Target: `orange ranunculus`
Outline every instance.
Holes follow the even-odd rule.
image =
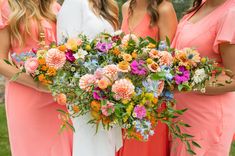
[[[133,52],[131,53],[133,54],[131,54],[134,59],[136,59],[138,56],[137,52],[135,51]]]
[[[93,111],[91,111],[91,116],[96,120],[97,120],[98,123],[101,119],[101,116],[99,112]]]
[[[39,65],[45,65],[46,64],[46,60],[44,58],[40,58],[39,60],[38,58]]]
[[[101,107],[101,103],[97,101],[93,100],[90,105],[91,105],[91,108],[92,110],[97,112],[100,111]]]
[[[103,90],[107,88],[109,84],[110,83],[106,81],[108,80],[102,79],[100,81],[99,79],[98,86],[99,88]]]
[[[108,125],[111,121],[110,118],[103,115],[102,116],[102,122],[104,125]]]
[[[119,61],[118,67],[120,71],[124,72],[128,72],[130,70],[130,66],[128,62],[124,61],[120,62]]]
[[[47,65],[43,65],[41,68],[42,71],[47,71],[48,70],[48,66]]]
[[[56,74],[56,69],[52,67],[49,67],[47,73],[49,76],[55,76]]]
[[[65,52],[67,49],[68,48],[64,45],[60,45],[58,48],[60,51]]]
[[[121,52],[120,51],[118,48],[114,48],[112,51],[114,55],[118,56]]]
[[[158,98],[154,98],[153,100],[153,104],[157,104],[158,102]]]
[[[46,80],[46,78],[44,74],[40,74],[38,77],[39,81],[42,82]]]
[[[66,105],[67,101],[67,98],[65,94],[61,93],[56,97],[56,99],[57,103],[61,105]]]
[[[78,113],[80,110],[78,106],[76,105],[74,106],[73,107],[73,111],[76,113]]]

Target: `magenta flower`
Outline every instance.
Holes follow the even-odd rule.
[[[134,114],[134,118],[135,117],[139,119],[144,119],[142,118],[146,117],[146,108],[144,106],[138,105],[134,108],[133,116]]]
[[[181,67],[178,67],[178,72],[176,76],[174,78],[177,85],[181,84],[189,80],[190,78],[190,71],[185,68],[187,67],[183,66],[179,66]]]
[[[71,62],[74,62],[76,59],[74,56],[72,51],[70,50],[69,50],[65,53],[66,57],[66,61],[67,60]]]
[[[147,74],[147,70],[144,65],[146,63],[142,60],[140,60],[138,61],[134,60],[131,64],[130,67],[131,65],[131,71],[132,73],[140,76],[145,75]]]
[[[103,42],[105,43],[99,42],[96,44],[96,49],[100,51],[101,52],[105,52],[105,53],[109,51],[112,47],[112,43],[107,43]]]
[[[96,100],[102,100],[107,98],[105,95],[104,91],[97,87],[94,89],[93,96],[93,98]]]

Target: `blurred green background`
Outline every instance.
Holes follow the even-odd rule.
[[[10,152],[9,139],[8,139],[7,124],[6,120],[5,109],[4,104],[0,104],[0,156],[11,156]],[[190,6],[192,2],[192,0],[175,0],[171,1],[173,2],[177,15],[179,19],[183,16],[183,12],[185,12]],[[233,144],[232,147],[231,151],[230,156],[235,156],[235,144]],[[126,0],[117,0],[119,4],[120,7]],[[62,5],[63,0],[58,0]]]

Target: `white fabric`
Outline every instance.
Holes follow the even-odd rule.
[[[98,17],[94,14],[89,5],[88,0],[65,0],[65,1],[58,15],[57,20],[57,31],[58,43],[63,42],[65,37],[76,37],[78,34],[83,33],[88,36],[92,39],[100,33],[104,31],[112,33],[114,30],[110,23],[109,23],[101,17]],[[76,118],[72,119],[73,125],[75,129],[73,140],[73,156],[115,156],[115,152],[121,148],[122,144],[122,137],[121,128],[117,127],[112,129],[108,131],[103,130],[101,126],[98,132],[99,133],[95,134],[95,127],[93,127],[89,124],[86,123],[92,118],[88,114],[81,117]]]

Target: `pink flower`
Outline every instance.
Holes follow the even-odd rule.
[[[169,52],[165,51],[160,51],[159,54],[160,58],[159,59],[160,65],[162,65],[171,66],[173,63],[173,58],[171,54]]]
[[[82,76],[79,81],[79,87],[83,90],[88,92],[91,91],[92,84],[93,85],[94,85],[96,81],[95,76],[90,74],[85,74],[87,75]]]
[[[46,55],[46,62],[49,67],[54,67],[52,68],[58,69],[63,67],[66,61],[66,57],[64,52],[62,52],[59,50],[55,48],[48,50],[47,54]]]
[[[103,68],[104,70],[104,72],[105,76],[106,76],[113,80],[116,80],[118,75],[118,67],[115,65],[108,65]]]
[[[25,65],[26,72],[31,74],[35,72],[35,71],[38,67],[39,66],[39,62],[38,62],[37,58],[29,58],[28,60],[27,58],[27,62],[26,60],[24,67]]]
[[[65,94],[61,93],[56,97],[56,99],[57,103],[61,105],[66,105],[67,103],[67,98]]]
[[[102,114],[107,117],[111,115],[114,111],[115,110],[114,105],[114,103],[107,101],[106,105],[103,105],[101,108]]]
[[[114,94],[114,98],[117,100],[127,100],[131,99],[131,98],[133,95],[135,87],[134,86],[131,82],[132,81],[130,81],[126,79],[121,79],[117,81],[116,81],[112,87],[112,91]]]
[[[159,51],[155,49],[151,49],[150,53],[149,51],[149,56],[153,59],[159,58],[160,56],[159,55]]]
[[[139,119],[144,119],[142,118],[146,117],[146,108],[144,106],[138,105],[136,106],[135,106],[133,114],[133,116]]]
[[[104,72],[103,68],[98,68],[95,72],[94,74],[96,78],[96,79],[100,79],[104,76]]]
[[[132,34],[128,34],[124,36],[122,40],[122,44],[125,46],[127,46],[129,41],[131,40],[135,42],[137,45],[139,41],[138,39],[139,38],[135,36],[137,35]]]

